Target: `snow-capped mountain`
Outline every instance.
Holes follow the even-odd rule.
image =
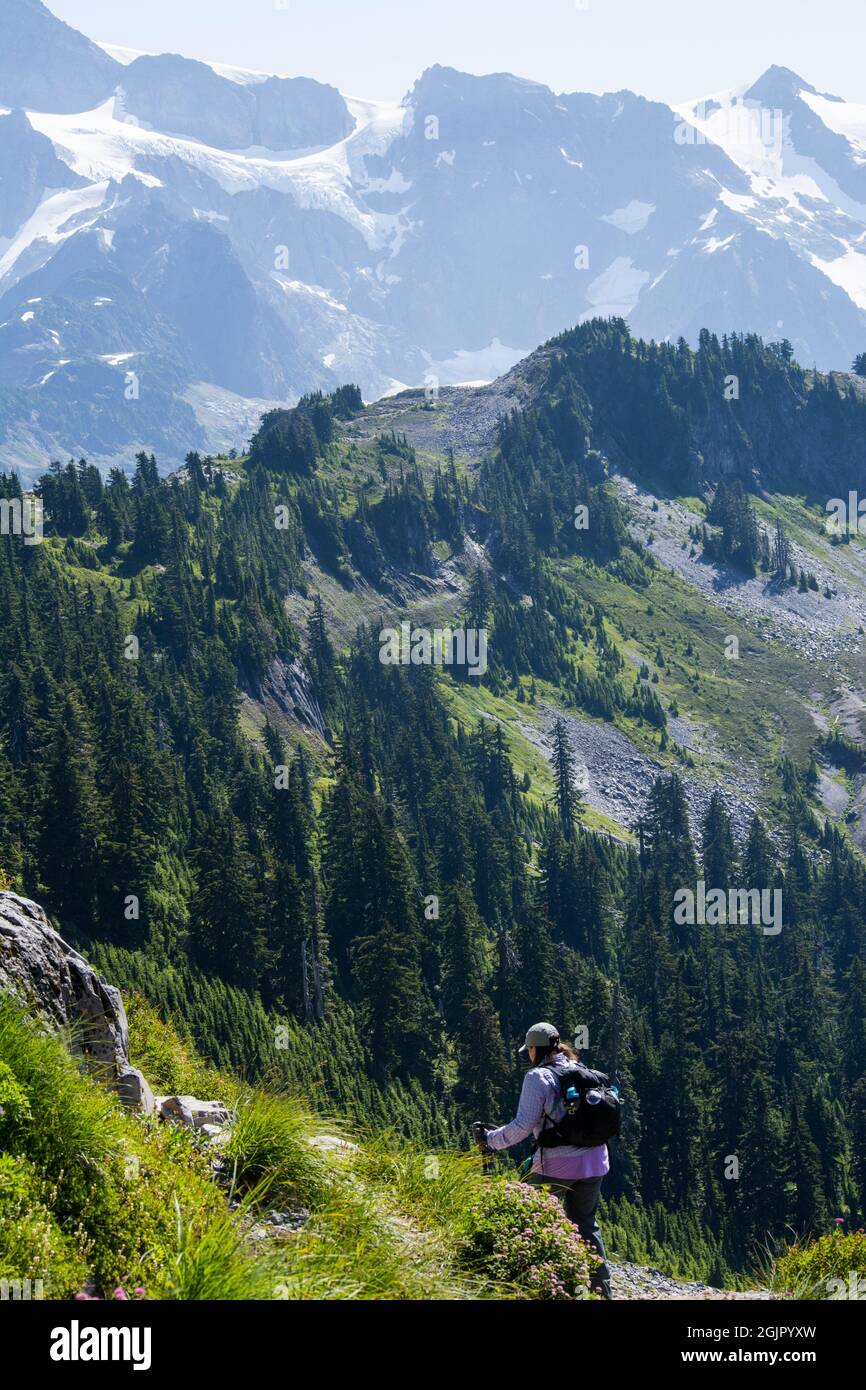
[[[243,445],[260,410],[309,390],[354,379],[368,398],[408,385],[490,379],[554,333],[592,315],[623,314],[643,336],[695,338],[702,327],[789,338],[802,361],[844,370],[866,343],[866,109],[822,94],[785,69],[771,68],[755,85],[672,109],[630,93],[562,95],[504,73],[480,78],[434,66],[398,105],[352,99],[319,82],[101,47],[56,20],[38,0],[0,0],[0,465],[41,468],[50,452],[129,460],[134,447],[148,446],[168,465],[188,449]]]

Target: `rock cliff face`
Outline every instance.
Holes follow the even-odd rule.
[[[101,977],[51,926],[43,909],[36,902],[4,890],[0,894],[0,992],[12,994],[51,1029],[61,1032],[70,1050],[101,1081],[111,1087],[125,1106],[147,1115],[156,1113],[165,1122],[185,1125],[211,1138],[226,1128],[230,1115],[221,1101],[203,1101],[193,1096],[155,1097],[147,1079],[129,1061],[128,1022],[119,990]]]
[[[85,180],[77,175],[56,155],[51,140],[33,129],[23,111],[16,109],[0,118],[0,187],[2,194],[0,201],[0,238],[12,237],[38,206],[46,188],[60,190],[76,188],[84,184]]]
[[[40,0],[0,0],[0,92],[3,104],[47,112],[73,112],[89,110],[108,97],[122,69],[118,63],[94,43],[55,17]]]
[[[312,680],[302,663],[297,658],[289,662],[277,657],[271,664],[262,683],[261,693],[266,706],[273,705],[283,714],[300,722],[324,736],[326,729],[324,718],[318,702]]]
[[[153,128],[230,151],[259,146],[279,152],[293,151],[334,144],[349,134],[354,124],[344,100],[336,89],[310,79],[272,77],[246,86],[222,77],[207,64],[175,55],[144,55],[123,69],[119,88],[125,112]]]
[[[115,1088],[124,1104],[150,1114],[154,1108],[154,1097],[144,1076],[129,1063],[127,1018],[119,991],[99,976],[78,953],[53,930],[42,908],[36,903],[11,892],[0,892],[0,990],[14,994],[48,1025],[65,1033],[70,1049],[87,1062],[99,1076]]]

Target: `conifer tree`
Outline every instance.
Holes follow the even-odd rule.
[[[555,786],[554,801],[563,837],[569,842],[573,839],[576,821],[580,808],[580,798],[575,786],[576,773],[574,756],[569,741],[567,724],[562,716],[558,716],[554,722],[553,731],[552,767]]]

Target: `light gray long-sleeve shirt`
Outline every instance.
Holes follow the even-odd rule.
[[[548,1068],[530,1068],[525,1076],[516,1117],[509,1123],[487,1133],[487,1145],[494,1150],[508,1149],[532,1135],[537,1139],[542,1129],[545,1115],[558,1122],[566,1112],[556,1074]],[[589,1147],[579,1147],[566,1145],[537,1149],[533,1157],[532,1170],[545,1176],[568,1181],[601,1177],[608,1173],[610,1165],[607,1144]]]

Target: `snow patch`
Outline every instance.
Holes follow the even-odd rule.
[[[758,200],[752,196],[736,194],[723,188],[719,196],[723,205],[736,212],[742,214],[750,212],[758,207]]]
[[[142,56],[156,56],[145,51],[127,47],[108,44],[96,40],[98,48],[100,48],[116,61],[124,66],[128,66],[136,59]]]
[[[601,217],[601,220],[614,226],[630,235],[635,234],[646,227],[650,217],[655,210],[655,205],[632,199],[627,205]]]
[[[299,294],[315,297],[332,309],[344,313],[348,313],[348,307],[334,298],[324,287],[296,280],[292,280],[273,272],[272,277],[287,294]]]
[[[39,242],[45,242],[46,255],[81,228],[92,224],[104,200],[108,186],[107,182],[100,182],[81,189],[57,191],[47,190],[41,202],[10,242],[0,258],[0,283],[11,272],[22,253]]]
[[[587,298],[593,308],[580,316],[582,321],[597,316],[625,316],[634,308],[643,287],[650,279],[650,273],[636,268],[630,257],[617,257],[587,288]]]
[[[412,128],[413,112],[401,104],[347,100],[357,123],[354,131],[332,146],[307,152],[290,152],[284,159],[272,152],[252,155],[221,150],[193,140],[164,134],[123,118],[122,103],[114,96],[91,111],[75,115],[28,113],[32,126],[51,139],[59,156],[77,173],[92,181],[121,180],[131,174],[149,186],[161,186],[161,180],[149,171],[164,161],[180,161],[203,177],[212,179],[229,195],[266,187],[291,195],[301,208],[332,212],[360,232],[371,249],[389,245],[405,231],[399,214],[378,213],[362,206],[358,197],[368,191],[403,191],[404,185],[398,178],[371,179],[366,168],[367,157],[384,155],[394,139]]]
[[[734,242],[736,234],[732,233],[727,237],[722,239],[711,237],[703,244],[702,251],[703,254],[713,254],[717,251],[725,248]]]
[[[405,391],[412,389],[407,383],[403,382],[396,378],[389,378],[385,387],[381,392],[378,399],[386,399],[397,395]]]
[[[866,253],[849,245],[843,254],[835,259],[825,260],[813,254],[810,258],[813,265],[820,270],[835,284],[845,291],[855,304],[862,309],[866,309]]]
[[[479,349],[458,349],[450,358],[438,361],[430,360],[431,370],[443,385],[453,385],[464,384],[470,380],[476,384],[485,384],[499,377],[528,355],[529,350],[524,348],[513,348],[504,344],[496,337],[487,346]]]
[[[278,76],[278,74],[270,74],[222,63],[208,62],[207,65],[219,76],[238,85],[245,86],[251,86],[260,85],[269,80],[270,76]]]
[[[211,210],[203,210],[193,207],[192,212],[196,220],[208,222],[212,224],[218,222],[230,223],[230,219],[227,215]]]
[[[280,74],[265,73],[230,65],[197,58],[191,61],[201,62],[219,76],[240,85],[258,85],[268,80],[272,76],[280,76]],[[97,41],[97,45],[113,59],[124,66],[128,66],[137,59],[144,56],[165,56],[124,46],[119,46]]]
[[[827,128],[846,139],[851,146],[857,162],[866,162],[866,104],[832,101],[820,95],[803,91],[799,94],[801,100],[813,111]]]

